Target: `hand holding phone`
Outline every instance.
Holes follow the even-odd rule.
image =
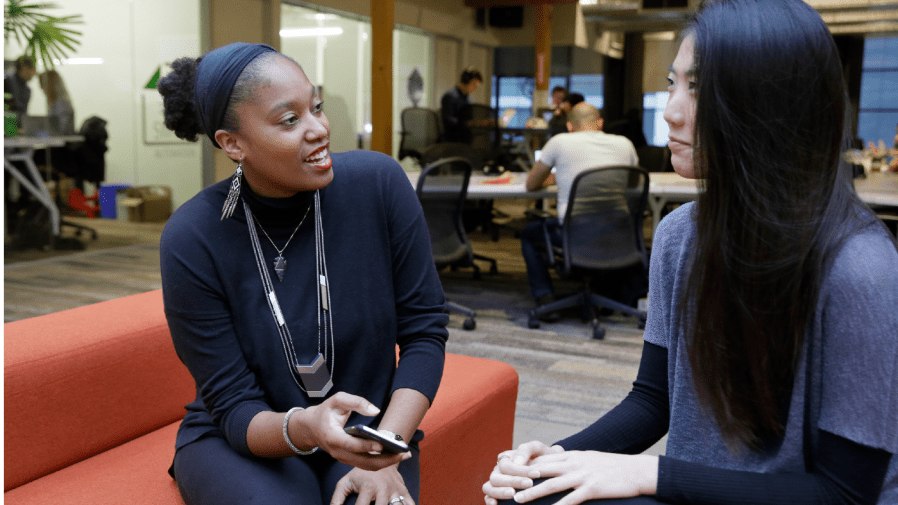
[[[399,435],[394,434],[387,432],[378,431],[364,425],[359,424],[352,426],[348,426],[344,428],[344,432],[356,437],[375,441],[379,443],[383,446],[383,453],[393,454],[407,452],[409,448]]]

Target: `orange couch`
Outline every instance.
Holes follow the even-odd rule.
[[[5,468],[4,497],[6,505],[58,503],[71,504],[182,504],[175,482],[166,474],[174,453],[175,434],[186,404],[194,398],[194,382],[175,354],[163,312],[161,291],[154,291],[30,319],[5,324]],[[518,377],[512,366],[491,360],[448,354],[440,389],[420,428],[427,434],[421,444],[421,504],[482,504],[481,484],[488,478],[498,452],[511,448]]]

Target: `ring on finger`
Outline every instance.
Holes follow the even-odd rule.
[[[497,459],[497,466],[503,458],[508,458],[512,457],[508,454],[506,454],[502,453],[501,455],[500,453]]]
[[[390,500],[389,505],[393,505],[397,503],[404,503],[404,497],[400,495],[400,496],[397,497]]]

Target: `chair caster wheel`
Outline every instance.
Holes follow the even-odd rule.
[[[593,323],[592,327],[593,331],[592,338],[598,340],[604,339],[606,332],[605,328],[597,323]]]
[[[466,318],[463,323],[463,329],[466,330],[470,331],[475,329],[476,327],[476,321],[472,318]]]
[[[532,329],[536,329],[539,328],[541,323],[539,319],[535,317],[531,316],[528,319],[528,327]]]

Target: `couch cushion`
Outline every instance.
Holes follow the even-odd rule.
[[[421,491],[420,502],[426,505],[450,505],[483,503],[482,484],[487,480],[495,464],[498,453],[512,448],[515,410],[518,387],[518,374],[512,366],[501,362],[480,358],[447,354],[442,382],[432,405],[419,427],[426,433],[421,443]]]
[[[174,453],[175,433],[186,404],[194,398],[193,381],[174,353],[163,312],[160,291],[155,291],[5,325],[5,478],[5,503],[79,503],[102,504],[181,503],[176,486],[166,472]],[[447,354],[442,385],[420,427],[426,435],[421,444],[421,502],[430,505],[482,502],[481,487],[495,463],[497,453],[511,448],[518,377],[512,366],[487,359]]]
[[[512,447],[514,408],[517,393],[518,375],[510,365],[486,359],[447,354],[442,386],[421,425],[426,435],[421,444],[421,503],[431,505],[456,505],[462,503],[480,503],[482,499],[481,485],[487,480],[498,453]],[[177,422],[135,440],[6,492],[4,498],[7,505],[24,505],[53,503],[101,505],[106,504],[153,505],[182,504],[176,485],[166,471],[173,458]]]
[[[184,406],[196,396],[193,380],[175,353],[163,312],[161,291],[154,291],[24,320],[5,324],[5,424],[5,491],[179,420],[185,413]]]
[[[167,472],[174,456],[175,436],[179,423],[174,423],[135,440],[16,488],[4,494],[4,502],[9,505],[43,505],[55,503],[70,505],[183,505],[176,485]]]

